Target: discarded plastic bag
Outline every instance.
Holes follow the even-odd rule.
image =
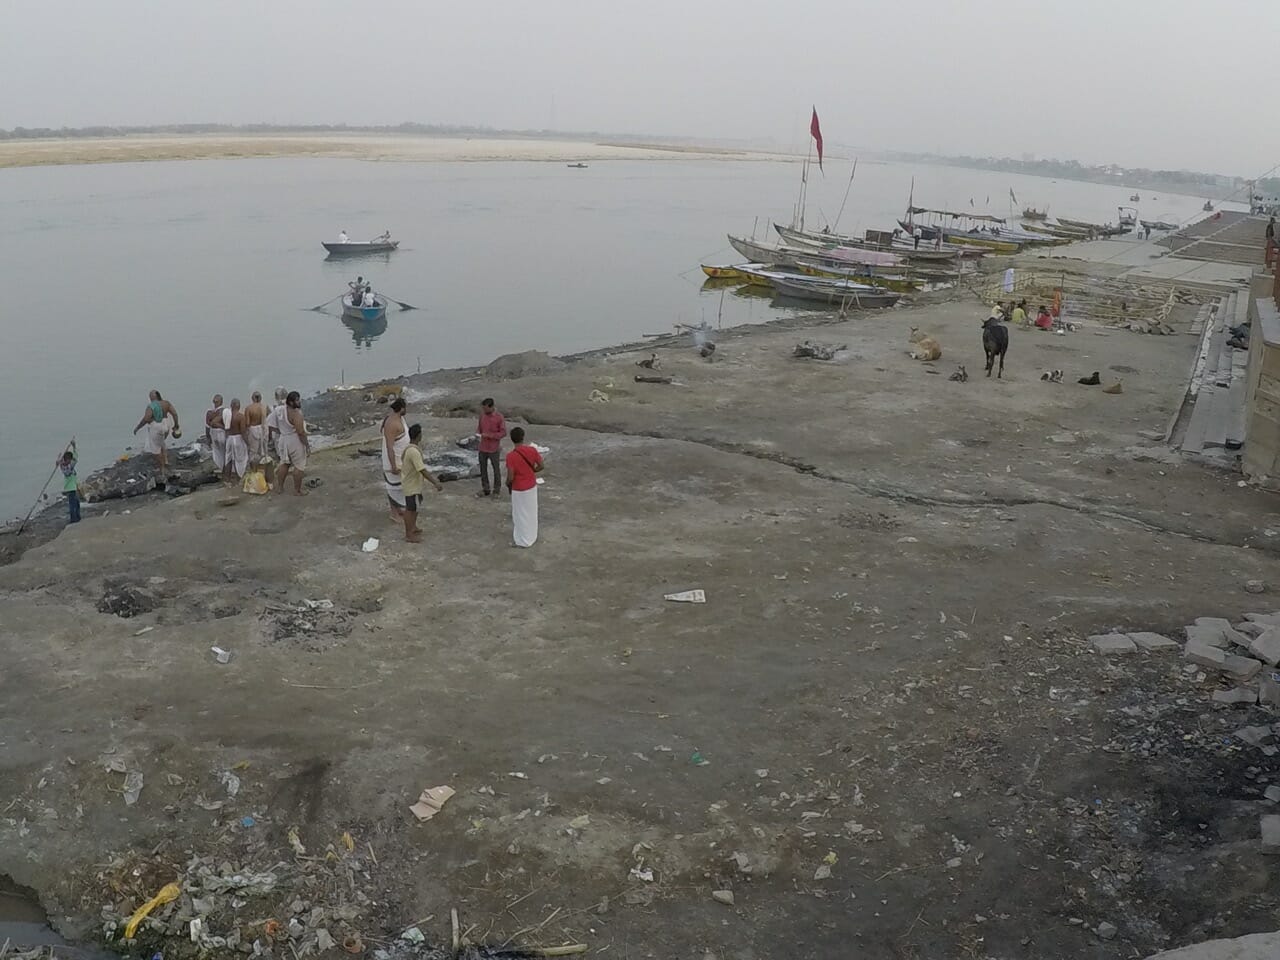
[[[264,472],[259,469],[254,469],[246,472],[242,485],[242,491],[248,494],[261,495],[269,492],[269,487]]]
[[[177,899],[181,893],[181,889],[177,883],[171,883],[164,885],[153,898],[140,906],[131,917],[125,929],[125,939],[133,939],[140,924],[148,915],[158,907]]]
[[[371,553],[377,550],[380,543],[379,539],[370,537],[362,545],[362,552]]]
[[[700,589],[694,589],[664,595],[665,600],[676,602],[701,603],[706,603],[706,598],[704,590]]]
[[[410,810],[419,821],[427,821],[436,815],[450,798],[455,795],[455,789],[445,785],[423,790],[417,802],[410,806]]]

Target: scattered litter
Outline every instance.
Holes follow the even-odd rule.
[[[612,782],[611,778],[606,776],[607,777],[601,777],[596,780],[597,785],[606,785]]]
[[[606,403],[610,401],[609,395],[604,393],[597,389],[593,389],[588,398],[589,402],[602,403]]]
[[[130,771],[125,775],[125,779],[123,785],[123,791],[124,801],[127,806],[133,806],[138,800],[144,785],[144,778],[142,773],[138,771]]]
[[[214,812],[220,811],[225,806],[225,801],[221,800],[215,801],[209,801],[202,794],[192,802],[197,806],[207,811]]]
[[[760,768],[755,770],[756,777],[762,779],[767,778],[769,774],[769,770],[766,768]]]
[[[575,829],[584,829],[591,824],[589,815],[585,814],[575,818],[569,822],[569,826]]]
[[[528,780],[528,775],[522,772],[516,771],[509,771],[507,774],[508,777],[516,779],[524,780]]]
[[[435,816],[449,799],[455,795],[455,791],[452,787],[445,785],[423,790],[417,802],[410,806],[410,810],[420,822],[428,820]]]
[[[426,937],[418,927],[414,926],[408,928],[400,935],[400,939],[416,944],[420,944],[425,943]]]
[[[145,918],[155,909],[178,898],[181,893],[181,888],[175,883],[169,883],[162,887],[153,898],[141,905],[130,918],[125,930],[125,939],[130,940],[134,938],[138,927]]]
[[[136,637],[141,636],[154,630],[154,626],[146,626],[137,631],[132,635]],[[1263,592],[1260,590],[1256,591],[1249,591],[1252,592]],[[1259,581],[1250,581],[1254,583]]]
[[[316,600],[308,599],[303,599],[302,604],[309,609],[314,610],[334,610],[334,604],[332,600],[328,599],[320,599]]]
[[[305,856],[307,851],[300,839],[298,828],[294,827],[287,832],[287,839],[296,856]]]
[[[664,595],[665,600],[676,602],[701,603],[707,602],[704,589],[692,589]]]
[[[251,816],[245,816],[240,821],[241,828],[248,829],[253,828],[256,824],[255,818]]]
[[[691,755],[690,759],[690,763],[697,766],[705,766],[710,765],[710,761],[705,758],[698,750],[694,750]]]
[[[233,653],[218,646],[214,646],[210,648],[216,659],[219,664],[228,664],[232,657]]]
[[[629,878],[652,884],[654,880],[654,875],[651,868],[643,868],[638,865],[632,867],[629,873]]]
[[[731,906],[735,904],[734,894],[731,890],[724,889],[712,891],[712,896],[715,901],[719,903]]]
[[[369,537],[362,545],[362,552],[371,553],[377,550],[380,544],[379,538]]]
[[[239,777],[229,771],[224,771],[220,782],[226,786],[229,797],[234,798],[237,794],[241,786],[241,782]]]
[[[829,879],[832,875],[831,866],[824,863],[815,870],[813,880],[818,881]]]

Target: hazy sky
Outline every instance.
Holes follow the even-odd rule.
[[[1256,175],[1280,162],[1280,134],[1273,118],[1280,5],[1273,2],[1162,0],[681,0],[490,0],[450,3],[428,0],[78,0],[5,0],[0,38],[0,127],[178,122],[385,123],[411,121],[759,139],[803,149],[810,103],[817,105],[828,141],[864,147],[1020,156],[1024,154]]]

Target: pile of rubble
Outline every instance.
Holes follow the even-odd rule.
[[[1223,617],[1201,617],[1184,628],[1186,638],[1185,645],[1156,633],[1113,633],[1096,635],[1089,638],[1091,645],[1102,654],[1120,655],[1144,650],[1150,652],[1172,651],[1181,647],[1186,664],[1184,670],[1202,680],[1214,675],[1229,684],[1213,693],[1214,702],[1230,704],[1263,704],[1280,708],[1280,673],[1274,671],[1280,666],[1280,611],[1271,613],[1246,613],[1243,621],[1233,624]]]

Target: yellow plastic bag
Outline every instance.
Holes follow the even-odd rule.
[[[181,893],[180,887],[175,883],[169,883],[160,889],[156,896],[139,907],[131,917],[126,927],[125,934],[125,939],[133,939],[140,923],[155,909],[178,898]]]
[[[259,495],[260,494],[266,494],[269,490],[268,484],[264,472],[260,469],[254,469],[247,472],[243,480],[242,489],[244,493]]]

